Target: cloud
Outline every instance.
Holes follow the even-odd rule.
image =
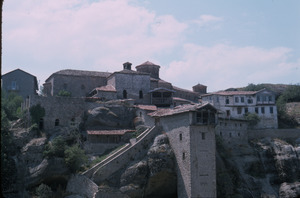
[[[39,75],[47,70],[48,76],[53,72],[64,68],[95,70],[102,71],[112,71],[121,70],[123,62],[130,61],[137,65],[147,60],[155,59],[156,54],[170,53],[174,47],[180,44],[187,25],[177,21],[172,15],[158,15],[140,6],[132,5],[132,1],[128,0],[98,1],[95,2],[74,0],[62,0],[58,1],[48,0],[25,0],[23,1],[11,0],[4,3],[3,20],[3,37],[5,38],[3,44],[4,64],[8,65],[28,62],[34,65],[40,65],[34,70],[33,74]],[[32,71],[29,67],[24,70]],[[18,57],[17,63],[14,57]]]
[[[171,62],[167,68],[163,68],[163,72],[162,76],[165,76],[167,80],[176,84],[180,84],[187,89],[191,89],[192,86],[198,83],[207,85],[210,91],[215,91],[232,87],[238,87],[245,86],[250,83],[284,83],[284,79],[290,79],[292,83],[300,83],[298,78],[300,75],[300,61],[296,62],[288,62],[289,55],[292,51],[288,48],[280,47],[268,49],[259,48],[254,46],[240,47],[230,45],[220,44],[210,47],[206,47],[193,44],[186,44],[185,47],[183,60]]]
[[[215,24],[217,22],[223,21],[223,18],[221,17],[219,17],[211,15],[202,15],[197,19],[192,21],[192,23],[196,24],[201,27],[206,26],[213,24]]]

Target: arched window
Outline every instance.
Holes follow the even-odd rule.
[[[123,98],[126,99],[127,99],[127,91],[125,90],[123,90]]]
[[[55,122],[55,126],[59,126],[59,119],[56,119]]]
[[[139,92],[139,98],[142,99],[143,97],[143,91],[141,89]]]
[[[180,142],[182,139],[182,134],[180,132],[179,136]]]
[[[44,119],[42,117],[39,122],[39,129],[42,130],[44,129]]]

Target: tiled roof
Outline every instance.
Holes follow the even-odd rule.
[[[185,105],[177,106],[174,108],[163,108],[157,110],[157,111],[147,114],[153,117],[160,117],[173,115],[187,112],[192,111],[196,111],[198,109],[205,108],[203,107],[209,106],[214,109],[217,110],[211,104],[207,103],[203,104]]]
[[[199,93],[193,91],[181,88],[174,86],[173,87],[174,91],[175,90],[187,92],[197,94]]]
[[[157,107],[154,105],[137,105],[137,107],[144,110],[155,111],[157,110]]]
[[[173,97],[173,101],[182,101],[186,102],[193,103],[192,101],[178,97]]]
[[[147,61],[141,64],[136,66],[136,67],[145,66],[151,66],[149,65],[154,66],[160,67],[160,66],[153,63],[149,61]]]
[[[107,86],[104,86],[96,88],[96,90],[108,92],[116,92],[116,90],[114,86],[110,85],[105,85]]]
[[[141,75],[150,75],[150,74],[142,72],[138,72],[133,70],[123,69],[123,70],[115,72],[114,73],[109,76],[111,76],[117,73],[126,74]]]
[[[149,93],[154,92],[160,90],[164,90],[169,92],[173,92],[174,94],[175,91],[162,87],[157,87],[159,88],[156,88],[152,90],[149,91]]]
[[[47,77],[46,83],[53,75],[57,75],[74,76],[82,76],[99,77],[104,77],[106,78],[112,74],[108,72],[89,71],[77,70],[67,69],[65,70],[61,70],[52,74],[48,79]]]
[[[124,135],[126,133],[130,132],[134,132],[135,130],[124,129],[122,130],[88,130],[87,133],[89,135]]]
[[[203,98],[203,96],[218,95],[228,96],[237,95],[254,95],[258,92],[260,91],[220,91],[218,92],[214,92],[202,95]]]

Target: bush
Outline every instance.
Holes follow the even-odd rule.
[[[66,97],[71,97],[72,94],[69,92],[65,90],[60,90],[57,96]]]
[[[88,159],[86,155],[84,154],[84,150],[82,150],[78,145],[74,145],[72,146],[67,148],[64,153],[65,155],[65,162],[66,164],[73,173],[78,172],[76,171],[80,170],[81,166],[85,164],[86,163]]]
[[[52,196],[52,191],[50,187],[44,184],[42,184],[36,188],[36,195],[40,198],[51,198]]]
[[[32,121],[32,123],[39,124],[39,123],[42,117],[43,118],[45,115],[45,110],[40,104],[36,104],[38,105],[35,105],[31,107],[30,106],[29,112],[30,110],[30,114]]]
[[[53,142],[49,142],[46,146],[44,153],[47,157],[64,157],[65,147],[66,149],[66,143],[62,136],[58,136],[51,141]]]
[[[244,115],[245,118],[248,122],[250,127],[252,127],[256,125],[260,120],[259,116],[257,114],[253,113],[248,113]]]
[[[10,93],[7,95],[6,93],[2,92],[1,97],[1,109],[3,109],[6,115],[9,120],[15,120],[19,118],[18,110],[20,112],[21,105],[23,101],[23,98],[15,93]]]

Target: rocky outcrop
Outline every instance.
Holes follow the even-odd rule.
[[[250,145],[246,144],[236,145],[223,145],[223,147],[218,144],[217,167],[218,193],[218,197],[229,197],[233,196],[254,197],[276,197],[289,195],[297,193],[297,187],[293,186],[293,183],[299,181],[300,177],[300,157],[299,153],[300,147],[298,144],[290,144],[296,140],[283,141],[285,140],[270,138],[264,138],[257,140],[252,140]],[[291,185],[286,183],[292,183]]]
[[[280,198],[296,198],[300,197],[300,182],[290,183],[285,183],[287,182],[283,183],[282,183],[280,187],[279,192]]]
[[[106,106],[97,107],[93,109],[88,111],[87,114],[86,126],[90,129],[101,129],[120,128],[133,128],[133,120],[135,116],[135,113],[133,108],[131,107],[127,107],[123,105],[104,105]]]
[[[66,191],[71,194],[75,197],[78,196],[88,198],[94,198],[96,194],[98,191],[98,186],[92,181],[86,177],[81,175],[73,175],[69,180],[68,182]]]

